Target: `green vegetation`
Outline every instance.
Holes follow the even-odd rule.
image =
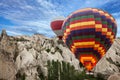
[[[25,75],[24,73],[21,77],[21,80],[25,80]]]
[[[25,80],[26,75],[24,74],[26,73],[21,74],[19,70],[17,74],[16,73],[16,78],[19,80]]]
[[[26,39],[25,39],[22,37],[20,38],[16,38],[15,41],[30,41]]]
[[[98,77],[94,77],[93,75],[87,75],[85,71],[81,72],[76,71],[74,67],[75,66],[70,65],[70,63],[67,63],[63,61],[62,62],[56,61],[48,61],[47,64],[48,62],[47,68],[48,66],[48,76],[47,80],[85,80],[85,79],[88,80],[104,80],[102,75],[100,74],[98,74]],[[47,79],[43,79],[44,77],[39,76],[41,79],[42,77],[42,80],[46,80]]]
[[[39,78],[42,80],[45,80],[45,77],[43,73],[40,68],[40,66],[38,66],[37,70]]]
[[[96,79],[94,80],[105,80],[104,77],[105,76],[100,73],[98,73]]]
[[[45,50],[49,53],[50,51],[51,53],[52,54],[56,54],[54,53],[59,52],[62,56],[63,51],[58,47],[55,47],[55,51],[53,52],[51,52],[51,50],[52,49],[47,49]]]
[[[116,37],[119,39],[120,39],[120,37]]]
[[[50,50],[50,49],[46,49],[46,50],[49,54]]]

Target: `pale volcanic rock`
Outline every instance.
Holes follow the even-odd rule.
[[[115,40],[113,44],[102,59],[98,62],[96,66],[93,70],[96,76],[97,73],[101,73],[101,74],[105,75],[106,79],[107,78],[111,75],[115,73],[119,73],[120,71],[120,39],[119,38],[115,39]]]
[[[58,40],[58,38],[53,38],[53,39],[45,37],[45,36],[37,34],[32,36],[18,36],[12,37],[14,36],[8,36],[6,32],[3,29],[3,31],[0,38],[1,42],[0,41],[1,45],[0,50],[1,50],[1,54],[0,54],[2,58],[0,58],[0,79],[7,79],[9,78],[11,80],[17,79],[15,80],[21,80],[21,76],[22,77],[26,76],[25,77],[26,80],[39,80],[39,73],[43,73],[43,74],[46,78],[48,73],[47,66],[47,61],[52,61],[52,60],[61,62],[63,61],[67,63],[69,63],[74,66],[77,71],[81,70],[79,66],[79,62],[72,53],[66,46],[62,41]],[[5,74],[7,75],[2,75]],[[4,58],[5,56],[5,60]],[[10,74],[11,73],[13,74]]]
[[[107,80],[120,80],[120,73],[113,73],[115,74],[111,75],[110,76]]]
[[[42,35],[37,34],[32,36],[18,36],[12,37],[14,36],[8,36],[6,32],[4,31],[3,31],[0,38],[0,79],[13,80],[21,80],[21,77],[25,77],[26,80],[40,80],[39,75],[41,73],[47,78],[48,73],[47,66],[47,61],[52,61],[52,60],[61,62],[63,61],[67,63],[69,63],[74,66],[77,71],[81,71],[83,69],[79,67],[79,62],[74,55],[68,48],[64,43],[62,40],[58,40],[58,38],[48,38]],[[115,73],[119,73],[120,71],[120,49],[120,39],[116,39],[114,43],[103,58],[101,59],[93,70],[94,72],[94,74],[100,73],[107,77],[107,78]],[[4,75],[5,74],[7,75]]]

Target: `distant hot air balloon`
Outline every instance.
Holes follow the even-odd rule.
[[[117,30],[117,26],[115,20],[111,15],[104,11],[99,9],[93,8],[88,8],[84,9],[78,10],[74,12],[66,18],[64,22],[63,21],[62,29],[64,33],[63,38],[63,40],[70,49],[79,60],[86,68],[89,71],[91,71],[96,64],[104,55],[108,49],[109,49],[115,38]]]
[[[51,27],[54,32],[58,37],[60,39],[62,39],[63,35],[62,28],[62,26],[64,19],[63,17],[61,17],[54,19],[51,23]]]

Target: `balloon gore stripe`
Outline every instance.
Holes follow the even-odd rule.
[[[96,64],[104,55],[108,49],[109,49],[113,42],[115,38],[117,31],[117,27],[115,19],[109,14],[106,12],[99,9],[91,8],[88,8],[84,9],[78,10],[69,15],[64,21],[62,25],[62,31],[64,32],[63,36],[63,40],[66,44],[79,60],[86,68],[89,72]]]

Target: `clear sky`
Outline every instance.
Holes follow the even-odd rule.
[[[114,18],[116,19],[118,27],[117,36],[119,36],[120,38],[120,4],[120,0],[0,0],[0,32],[2,29],[6,29],[8,34],[11,35],[31,35],[35,33],[38,33],[43,34],[46,36],[51,37],[55,36],[54,32],[51,30],[50,25],[51,20],[57,17],[62,16],[66,17],[71,13],[76,10],[89,7],[95,8],[99,8],[108,12],[113,15]]]

